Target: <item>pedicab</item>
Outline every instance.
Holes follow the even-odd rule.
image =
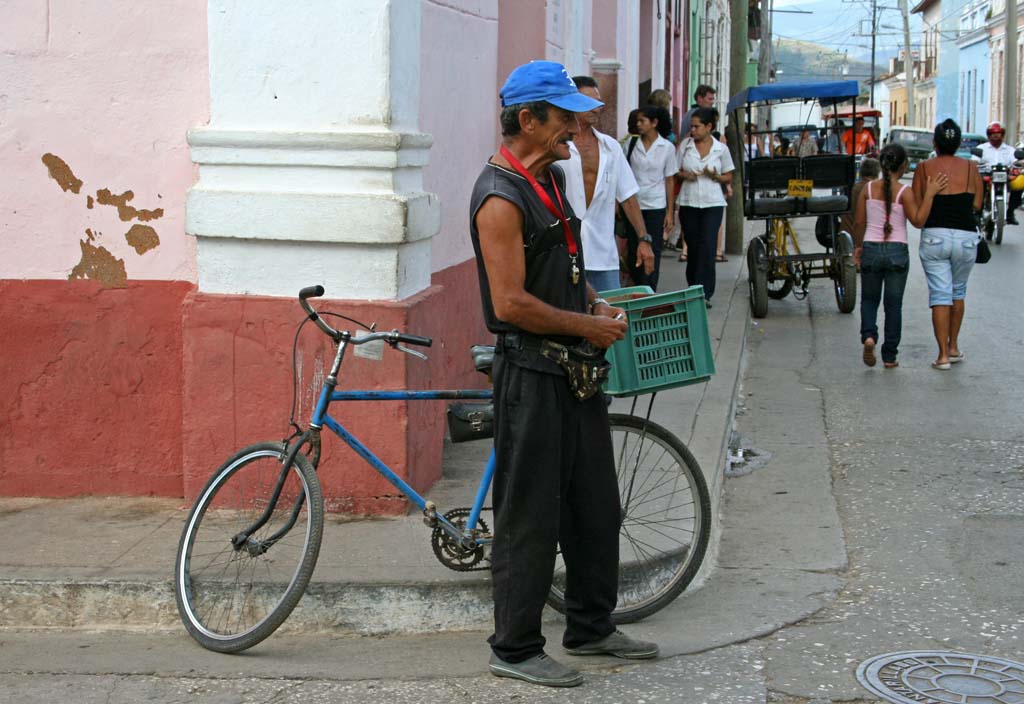
[[[737,167],[743,187],[743,206],[746,219],[765,221],[764,233],[753,237],[747,248],[749,292],[752,315],[760,319],[767,315],[768,299],[781,299],[792,293],[799,300],[807,296],[809,282],[815,278],[832,278],[839,312],[851,313],[856,305],[857,272],[853,257],[853,240],[851,234],[839,229],[839,217],[852,207],[851,196],[856,174],[855,156],[838,153],[821,153],[804,157],[774,153],[740,162]],[[843,103],[850,103],[850,123],[857,115],[858,84],[855,80],[812,83],[772,84],[750,87],[732,97],[727,108],[735,124],[756,125],[752,115],[755,108],[796,101],[818,102],[824,114],[829,107],[834,115]],[[801,249],[790,220],[808,217],[819,218],[815,231],[817,241],[826,251],[818,253],[806,252]],[[767,130],[750,129],[754,135],[767,134]],[[833,121],[832,129],[839,129]]]

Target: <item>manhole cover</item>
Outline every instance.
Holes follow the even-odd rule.
[[[1024,664],[998,658],[967,653],[934,651],[908,651],[876,656],[862,663],[857,670],[857,678],[864,687],[880,698],[900,704],[1024,704]]]

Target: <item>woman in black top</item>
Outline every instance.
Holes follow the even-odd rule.
[[[938,355],[931,367],[947,371],[953,364],[963,361],[965,355],[958,345],[958,336],[964,317],[967,280],[976,258],[978,237],[974,212],[982,207],[983,195],[982,181],[975,162],[954,156],[961,143],[961,130],[955,121],[948,119],[935,128],[934,141],[937,156],[919,164],[914,176],[913,189],[918,199],[922,198],[929,175],[946,174],[948,183],[941,193],[935,196],[932,208],[921,234],[919,254],[927,280],[934,333],[938,348]]]

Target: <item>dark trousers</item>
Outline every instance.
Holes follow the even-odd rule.
[[[679,220],[687,246],[686,277],[688,286],[703,285],[706,299],[710,300],[714,294],[716,282],[715,259],[718,232],[726,209],[722,206],[703,208],[681,206],[679,210]]]
[[[1013,215],[1013,211],[1021,206],[1022,202],[1022,198],[1024,198],[1024,191],[1015,191],[1007,189],[1009,192],[1007,204],[1007,215],[1008,217]]]
[[[861,343],[870,338],[878,340],[877,314],[880,302],[884,304],[884,339],[881,349],[882,362],[896,362],[902,327],[902,303],[909,270],[909,254],[907,244],[895,242],[877,242],[865,241],[861,256]]]
[[[495,654],[507,662],[520,662],[541,653],[546,642],[541,632],[542,613],[552,580],[558,542],[566,567],[566,629],[562,644],[572,648],[603,638],[615,630],[610,616],[616,605],[618,570],[619,497],[605,399],[600,393],[581,403],[572,398],[565,377],[530,370],[512,363],[502,354],[496,354],[494,365],[496,470],[492,489],[495,521],[492,563],[495,633],[488,639]]]
[[[661,256],[663,245],[663,234],[666,209],[641,210],[646,231],[652,238],[652,247],[654,254],[654,271],[650,274],[646,274],[642,266],[635,266],[639,241],[636,234],[628,220],[625,224],[627,239],[627,262],[635,285],[648,285],[656,292],[660,273]]]

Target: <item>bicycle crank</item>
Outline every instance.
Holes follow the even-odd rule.
[[[431,546],[436,557],[443,565],[452,570],[461,572],[490,570],[489,547],[476,543],[476,537],[489,535],[489,529],[482,517],[473,531],[464,532],[463,538],[449,535],[441,525],[436,526],[431,535]],[[456,508],[443,515],[446,520],[461,531],[465,531],[466,522],[471,512],[470,508]]]

